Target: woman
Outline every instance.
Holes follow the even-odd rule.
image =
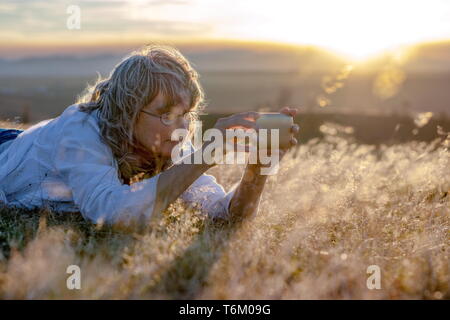
[[[41,122],[24,131],[3,131],[3,139],[8,141],[0,146],[0,201],[7,205],[27,208],[46,207],[57,212],[81,212],[83,217],[95,223],[120,224],[131,225],[148,223],[149,219],[159,214],[179,197],[189,204],[200,206],[201,210],[210,216],[219,218],[244,217],[255,213],[267,176],[259,175],[260,164],[248,164],[241,180],[230,192],[226,193],[213,177],[204,173],[214,165],[200,164],[185,164],[171,165],[170,155],[178,141],[171,141],[171,133],[176,129],[182,128],[191,129],[193,114],[203,106],[203,92],[196,72],[179,52],[173,48],[157,46],[149,46],[130,55],[115,67],[108,78],[100,80],[86,91],[76,104],[68,107],[59,117]],[[222,132],[231,127],[255,128],[256,112],[238,113],[218,120],[214,127]],[[285,107],[281,112],[295,116],[296,110]],[[294,125],[292,132],[298,132],[298,126]],[[292,137],[292,146],[298,142]],[[203,152],[201,148],[192,152]]]

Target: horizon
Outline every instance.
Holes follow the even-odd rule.
[[[39,57],[66,56],[74,56],[82,58],[92,56],[125,54],[145,46],[155,44],[155,45],[172,46],[183,50],[204,51],[231,48],[244,48],[263,51],[276,49],[285,51],[312,50],[328,54],[346,61],[355,64],[376,59],[384,55],[401,51],[405,51],[426,46],[450,46],[450,38],[446,39],[431,40],[393,46],[382,50],[368,56],[363,59],[353,59],[345,55],[331,49],[319,45],[283,42],[253,40],[231,39],[210,39],[182,40],[167,41],[153,40],[144,41],[140,42],[91,44],[87,43],[81,44],[69,44],[49,46],[45,45],[24,44],[11,46],[7,44],[3,44],[0,54],[0,59],[11,60],[23,59]]]

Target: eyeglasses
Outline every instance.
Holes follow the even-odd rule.
[[[160,115],[151,113],[145,110],[141,110],[141,112],[142,112],[149,115],[160,118],[160,120],[164,125],[169,126],[173,124],[181,117],[186,121],[190,122],[191,120],[196,118],[197,113],[193,111],[187,112],[181,115],[177,115],[170,112],[165,113]]]

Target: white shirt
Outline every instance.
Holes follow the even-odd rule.
[[[151,215],[156,197],[157,182],[160,174],[131,185],[125,185],[119,177],[117,163],[110,148],[101,141],[97,115],[97,110],[89,114],[80,111],[77,104],[67,108],[59,117],[41,122],[24,131],[14,140],[0,145],[0,201],[9,206],[31,209],[38,207],[46,207],[57,212],[81,212],[84,218],[96,223],[113,224],[117,222],[127,223],[148,221]],[[179,197],[190,205],[199,204],[202,212],[210,216],[224,218],[228,217],[228,206],[235,190],[227,193],[212,175],[203,174]]]

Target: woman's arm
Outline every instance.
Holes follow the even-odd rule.
[[[164,171],[159,175],[157,187],[156,200],[152,216],[154,217],[163,211],[184,192],[196,180],[206,171],[215,165],[199,164],[186,164],[180,163]],[[246,217],[252,215],[257,209],[267,176],[260,173],[261,165],[257,164],[248,164],[240,182],[234,193],[229,209],[230,217]],[[193,153],[202,152],[206,144],[204,144],[202,148],[198,149]],[[188,155],[193,157],[193,154]]]
[[[260,173],[262,168],[268,166],[257,163],[258,164],[247,164],[246,168],[243,175],[240,183],[232,199],[231,199],[229,211],[232,219],[239,221],[256,215],[258,211],[260,199],[266,182],[269,175],[263,175]],[[295,117],[297,110],[296,108],[283,107],[279,112]],[[291,130],[294,135],[299,132],[299,127],[295,123]],[[281,160],[288,150],[279,150],[279,162]],[[291,147],[297,145],[297,140],[293,137],[291,137]]]
[[[248,217],[253,216],[257,213],[263,189],[268,176],[259,174],[261,167],[257,164],[247,164],[240,183],[236,190],[232,199],[231,199],[229,211],[232,219],[244,219]]]

